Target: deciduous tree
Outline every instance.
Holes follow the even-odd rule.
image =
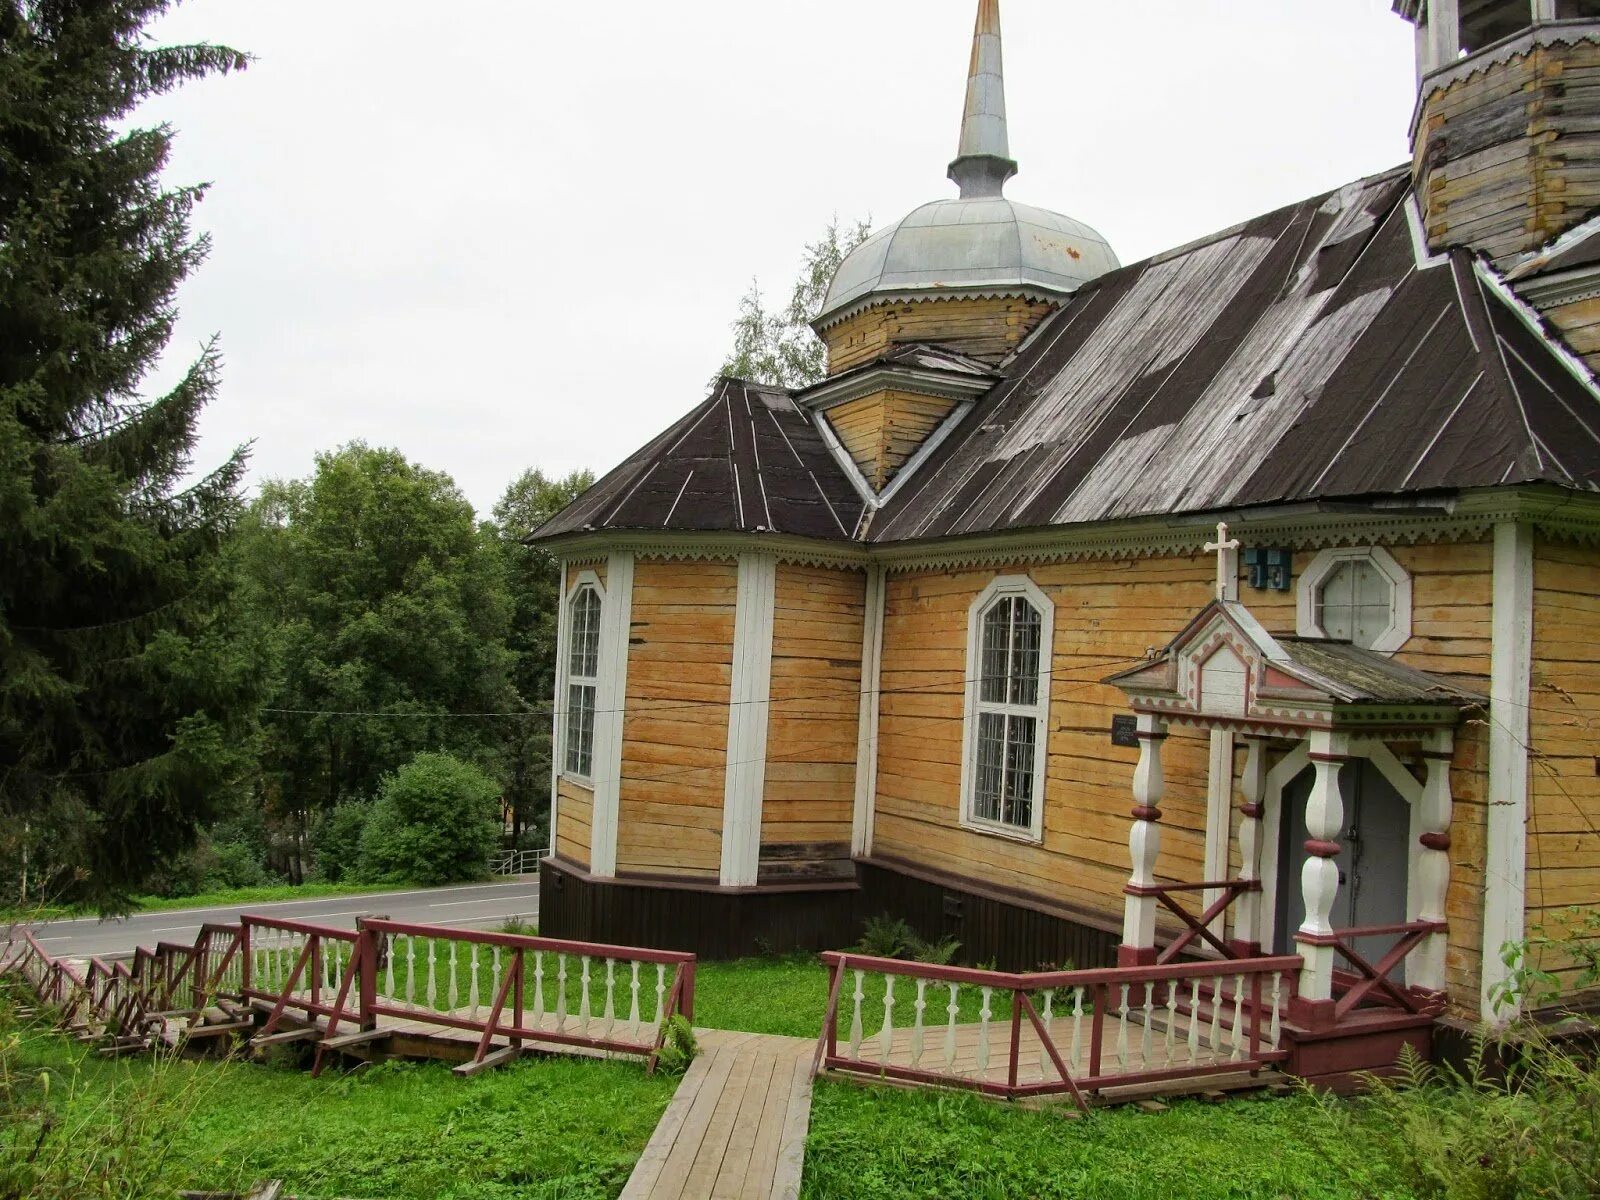
[[[801,388],[821,381],[826,375],[826,347],[809,326],[820,310],[832,280],[845,256],[859,246],[870,234],[870,221],[860,221],[842,228],[834,218],[818,241],[807,245],[788,302],[781,309],[769,310],[757,283],[752,282],[751,289],[740,302],[739,318],[734,322],[735,344],[719,374],[789,388]]]

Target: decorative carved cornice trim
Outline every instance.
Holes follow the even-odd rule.
[[[812,323],[813,330],[820,334],[864,312],[879,307],[908,302],[936,303],[957,300],[984,299],[1021,299],[1060,306],[1073,294],[1068,291],[1051,289],[1042,285],[997,283],[984,285],[914,288],[868,293],[838,310],[824,315]]]
[[[740,553],[761,551],[774,554],[781,563],[856,569],[873,562],[892,572],[996,567],[1020,564],[1199,555],[1214,536],[1219,513],[1214,512],[918,542],[898,542],[867,545],[855,541],[802,539],[767,533],[711,532],[592,531],[547,543],[547,550],[569,562],[591,562],[614,550],[631,552],[641,558],[735,560]],[[1380,508],[1369,505],[1318,503],[1222,513],[1233,532],[1254,543],[1300,549],[1488,540],[1496,523],[1519,522],[1555,539],[1600,545],[1600,495],[1538,486],[1485,490]]]

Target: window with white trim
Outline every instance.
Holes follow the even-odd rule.
[[[598,588],[592,584],[583,584],[572,594],[568,608],[567,706],[565,736],[565,771],[586,778],[592,778],[600,651],[602,601]]]
[[[1029,580],[1011,577],[994,582],[973,606],[970,617],[967,730],[964,778],[964,820],[972,826],[1037,838],[1041,835],[1048,701],[1048,652],[1053,622],[1053,606]]]
[[[1299,582],[1297,631],[1303,636],[1332,638],[1364,648],[1387,653],[1400,649],[1411,636],[1411,582],[1409,574],[1388,551],[1380,547],[1326,549],[1315,558]]]

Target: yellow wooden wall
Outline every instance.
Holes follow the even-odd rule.
[[[861,571],[779,564],[777,569],[769,715],[761,839],[761,879],[848,872],[854,800],[866,577]]]
[[[897,390],[886,390],[827,410],[825,417],[869,483],[878,491],[883,488],[955,407],[955,401]]]
[[[567,861],[586,869],[591,864],[593,789],[568,778],[558,780],[557,827],[553,844],[555,853]]]
[[[617,873],[717,878],[720,868],[724,781],[738,572],[732,562],[685,562],[642,559],[635,564],[619,807]]]
[[[1127,710],[1120,691],[1097,682],[1168,642],[1215,593],[1215,558],[1198,556],[892,574],[886,600],[874,853],[1005,886],[1119,922],[1129,865],[1127,843],[1137,751],[1110,745],[1110,717]],[[968,609],[996,575],[1027,574],[1056,604],[1043,844],[1032,845],[959,827]],[[1424,669],[1461,676],[1486,688],[1490,654],[1488,609],[1492,598],[1492,554],[1486,543],[1389,547],[1413,578],[1413,638],[1398,657]],[[1448,970],[1452,996],[1476,1005],[1481,940],[1482,874],[1487,760],[1485,731],[1477,726],[1462,731],[1453,773],[1456,804],[1449,912],[1452,923]],[[1162,854],[1157,873],[1170,880],[1200,881],[1204,874],[1208,736],[1176,728],[1166,744]],[[1295,633],[1295,595],[1242,588],[1242,599],[1272,633]],[[1314,555],[1296,554],[1296,579]]]
[[[1541,538],[1535,542],[1535,597],[1530,727],[1529,836],[1527,854],[1527,924],[1531,933],[1544,921],[1554,931],[1551,915],[1571,905],[1600,906],[1600,715],[1600,549]],[[1570,974],[1570,962],[1561,956],[1548,956],[1545,966]]]
[[[998,362],[1024,339],[1055,307],[1049,303],[1017,298],[949,297],[873,306],[822,332],[829,352],[829,374],[836,374],[870,361],[901,343],[935,343],[985,361]]]

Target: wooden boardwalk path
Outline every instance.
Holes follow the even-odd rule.
[[[794,1200],[799,1194],[812,1094],[811,1064],[816,1042],[809,1039],[704,1030],[697,1031],[702,1051],[689,1068],[622,1194],[623,1200]]]

